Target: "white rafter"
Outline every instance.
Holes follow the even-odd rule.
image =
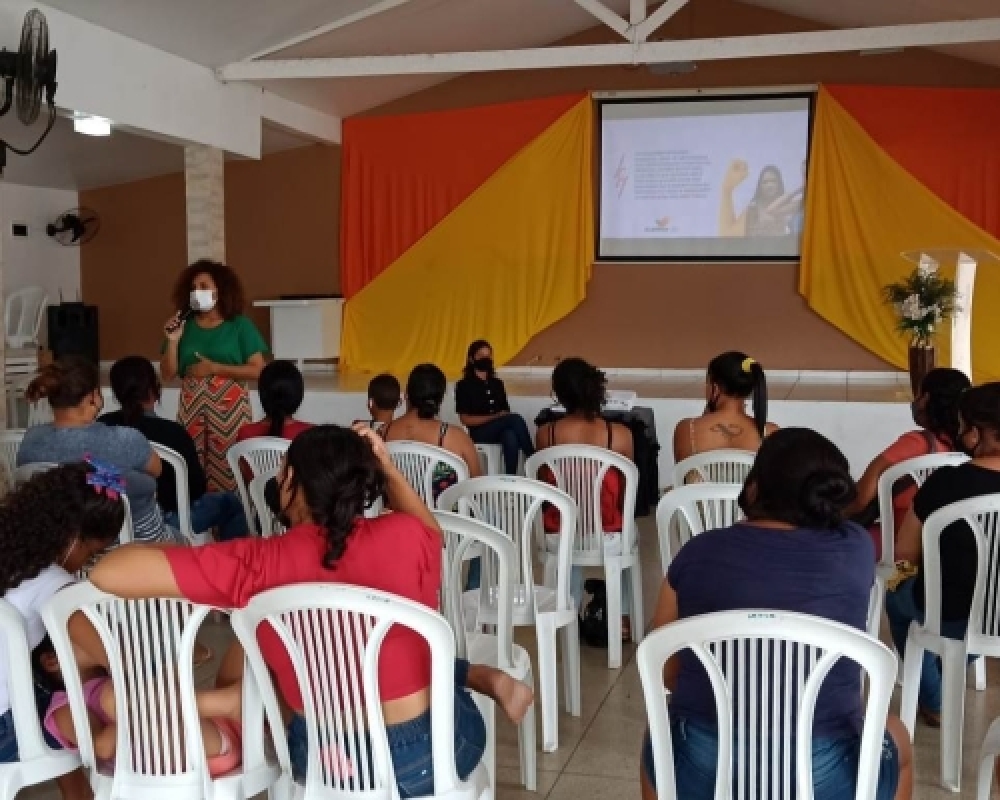
[[[636,27],[645,20],[647,13],[647,0],[630,0],[630,21],[632,28]]]
[[[665,0],[658,8],[635,28],[635,41],[644,42],[669,19],[682,9],[688,2],[688,0]]]
[[[249,61],[260,59],[331,32],[354,24],[368,18],[393,9],[411,1],[412,0],[382,0],[352,14],[342,17],[279,42],[249,56],[244,60]]]
[[[877,47],[919,47],[993,41],[1000,41],[1000,18],[982,19],[763,35],[632,43],[571,46],[492,51],[236,62],[219,69],[219,78],[228,81],[260,81],[288,79],[355,77],[412,74],[444,74],[548,68],[717,60],[855,51]]]
[[[615,12],[607,7],[599,0],[574,0],[576,4],[622,36],[627,38],[629,35],[630,24]]]

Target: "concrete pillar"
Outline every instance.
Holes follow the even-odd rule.
[[[220,149],[202,145],[190,145],[185,147],[185,178],[186,196],[187,250],[189,263],[202,258],[225,262],[224,177],[224,153]]]

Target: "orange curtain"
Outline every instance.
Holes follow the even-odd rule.
[[[922,184],[968,220],[996,237],[1000,237],[1000,90],[873,86],[835,86],[824,87],[837,102],[888,155]]]
[[[508,161],[584,98],[581,94],[548,98],[449,111],[398,116],[355,118],[345,121],[343,130],[341,224],[341,285],[344,296],[351,299],[441,221]]]

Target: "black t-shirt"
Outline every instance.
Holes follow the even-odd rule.
[[[455,393],[456,399],[456,413],[463,414],[482,416],[505,412],[509,412],[510,408],[503,383],[499,378],[491,377],[484,381],[474,376],[470,378],[463,378],[456,385]]]
[[[940,540],[940,553],[942,592],[942,620],[967,619],[970,613],[977,572],[977,549],[973,532],[963,520],[951,524],[943,531]],[[983,495],[1000,493],[1000,472],[970,463],[939,468],[932,473],[914,497],[913,508],[915,514],[922,523],[933,513],[950,504]],[[924,608],[924,579],[922,568],[915,583],[915,600],[919,608]]]
[[[144,414],[136,428],[151,442],[170,448],[183,457],[187,465],[190,500],[192,504],[206,493],[206,478],[193,441],[186,429],[177,422],[159,417],[152,414]],[[157,481],[157,497],[159,505],[165,513],[177,512],[176,487],[174,469],[164,461],[161,474]],[[109,426],[125,426],[124,414],[121,410],[102,415],[98,420]]]

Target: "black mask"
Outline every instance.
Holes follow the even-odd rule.
[[[265,483],[264,496],[266,505],[269,510],[283,527],[287,528],[291,527],[291,523],[284,511],[281,504],[280,487],[277,478],[271,478]]]
[[[472,362],[475,370],[481,372],[492,373],[494,366],[492,358],[479,358]]]

